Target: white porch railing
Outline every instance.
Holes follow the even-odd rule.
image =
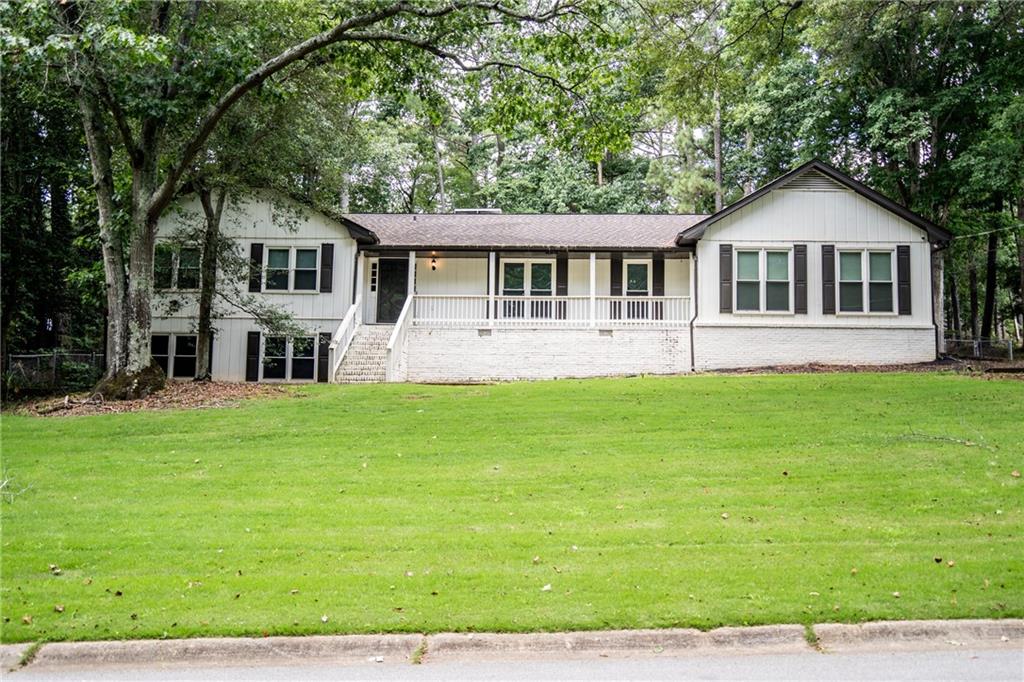
[[[412,311],[415,296],[409,296],[406,300],[389,339],[386,350],[385,373],[385,381],[393,382],[402,380],[401,371],[402,357],[406,343],[406,337],[413,318]]]
[[[688,325],[690,317],[690,298],[681,296],[637,297],[616,296],[516,296],[454,295],[418,295],[413,296],[412,325],[431,327],[542,327],[557,328],[676,327]]]
[[[329,379],[332,383],[336,381],[337,374],[345,354],[350,346],[357,330],[361,323],[362,316],[360,312],[362,304],[361,297],[357,297],[355,303],[350,307],[331,340],[329,347],[329,362],[330,372]]]

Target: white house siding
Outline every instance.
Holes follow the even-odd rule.
[[[833,190],[776,190],[710,226],[698,244],[698,316],[694,331],[695,366],[699,369],[818,362],[853,364],[880,364],[925,361],[935,358],[935,341],[931,301],[930,246],[924,231],[852,191],[837,187]],[[791,247],[795,244],[807,244],[808,314],[720,313],[719,288],[719,245],[732,244],[735,250],[745,247]],[[844,249],[910,247],[912,315],[847,313],[823,314],[822,244],[835,245],[837,251]]]
[[[494,329],[489,333],[475,329],[438,329],[413,327],[409,332],[406,350],[406,380],[414,382],[449,383],[500,380],[542,379],[643,374],[674,374],[688,371],[690,366],[688,330],[618,330],[602,332],[598,330]]]
[[[442,254],[436,257],[436,270],[431,270],[431,256],[418,256],[416,266],[416,290],[418,294],[441,295],[488,295],[488,256],[455,257]],[[689,296],[689,273],[690,261],[684,258],[668,257],[665,261],[665,296]],[[588,256],[569,258],[568,263],[568,296],[587,296],[590,292],[590,262]],[[610,262],[607,254],[601,254],[595,263],[596,296],[610,296]],[[512,260],[516,258],[548,258],[554,261],[554,256],[547,254],[502,254],[502,260]]]
[[[236,285],[243,295],[256,296],[289,312],[297,323],[312,336],[318,333],[334,333],[352,302],[356,244],[344,226],[317,212],[294,205],[294,212],[279,213],[268,199],[252,198],[225,207],[221,227],[224,234],[233,237],[244,259],[248,259],[251,243],[262,243],[265,250],[276,247],[296,247],[317,248],[326,243],[334,244],[332,292],[265,292],[248,294],[248,279]],[[213,322],[215,333],[213,364],[213,379],[227,381],[243,381],[245,377],[246,338],[249,331],[261,331],[252,316],[227,306],[221,299],[214,303],[218,316]],[[152,333],[195,333],[198,313],[198,294],[191,292],[158,292],[154,297]],[[166,213],[158,226],[158,240],[170,239],[191,222],[203,220],[199,200],[193,199]],[[167,309],[170,300],[178,301],[180,307],[173,311]],[[223,286],[225,274],[218,272],[218,286]]]
[[[417,257],[416,270],[416,291],[421,294],[438,295],[488,295],[488,256],[463,257],[437,256],[437,270],[431,270],[431,257]]]

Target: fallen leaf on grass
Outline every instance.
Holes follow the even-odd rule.
[[[54,606],[54,611],[58,613],[63,613],[65,610],[65,606],[61,604],[58,604]]]
[[[32,616],[27,614],[22,616],[22,623],[26,625],[31,625],[32,623]]]
[[[552,585],[550,584],[545,584],[541,589],[542,592],[550,592],[552,589]]]

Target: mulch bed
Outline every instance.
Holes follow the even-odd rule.
[[[87,393],[79,393],[57,398],[49,398],[25,401],[8,407],[16,414],[51,417],[119,413],[173,409],[193,409],[235,407],[243,400],[254,398],[289,395],[289,391],[282,386],[250,383],[168,381],[165,388],[144,399],[120,401],[104,401],[100,396]]]
[[[736,369],[718,370],[710,373],[725,374],[795,374],[818,373],[884,373],[901,372],[921,373],[943,371],[947,372],[951,371],[980,378],[993,379],[999,378],[1024,380],[1024,361],[1000,362],[974,359],[967,360],[952,358],[945,358],[934,362],[891,365],[836,365],[817,363],[798,365],[783,365]]]

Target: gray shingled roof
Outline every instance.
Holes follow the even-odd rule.
[[[706,215],[570,214],[345,214],[344,218],[376,234],[381,246],[427,248],[464,247],[554,249],[663,249],[676,248],[676,239],[679,233],[704,219]]]

